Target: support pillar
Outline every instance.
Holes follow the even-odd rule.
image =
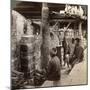
[[[80,22],[79,25],[79,34],[81,40],[82,38],[82,22]]]
[[[49,60],[49,48],[50,38],[50,34],[48,21],[49,17],[49,11],[48,4],[46,3],[42,3],[42,27],[41,25],[42,33],[42,40],[41,53],[41,67],[42,69],[46,68],[47,64]]]

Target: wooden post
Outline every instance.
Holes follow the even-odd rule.
[[[42,3],[42,28],[41,26],[42,30],[42,39],[41,52],[41,58],[42,56],[41,61],[41,67],[42,69],[46,68],[49,58],[49,48],[50,38],[50,34],[48,22],[49,16],[49,9],[47,3]]]
[[[82,22],[79,22],[79,35],[82,40]]]

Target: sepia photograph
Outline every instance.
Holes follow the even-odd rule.
[[[36,88],[57,87],[85,85],[89,84],[88,83],[88,5],[75,4],[63,3],[57,3],[41,2],[37,2],[20,0],[16,0],[15,2],[11,1],[11,89],[14,90],[18,90]]]

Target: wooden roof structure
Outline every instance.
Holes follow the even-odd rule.
[[[34,2],[20,1],[16,1],[19,2],[15,4],[17,5],[13,8],[15,10],[27,18],[36,19],[41,19],[42,4],[42,2]],[[63,21],[67,21],[64,19],[68,19],[70,22],[70,20],[73,21],[71,20],[81,19],[77,16],[71,16],[56,14],[52,13],[52,11],[59,12],[61,11],[59,10],[64,10],[65,8],[65,4],[50,3],[48,3],[49,11],[50,16],[49,14],[51,20],[52,19],[58,19],[62,21],[65,20]],[[82,9],[83,8],[86,15],[87,15],[87,6],[86,5],[82,5]]]
[[[38,19],[36,18],[40,19],[41,18],[42,4],[41,2],[27,2],[21,1],[23,2],[19,2],[14,9],[15,10],[22,14],[23,15],[27,18],[35,18]],[[50,11],[54,11],[59,12],[60,10],[64,10],[65,6],[64,4],[59,5],[61,4],[50,4],[52,3],[48,4],[49,8]]]

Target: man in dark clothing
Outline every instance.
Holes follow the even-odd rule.
[[[57,48],[57,52],[56,56],[59,58],[61,67],[62,67],[62,61],[61,56],[62,58],[61,53],[61,51],[62,47],[60,46],[55,47]]]
[[[54,86],[58,86],[60,83],[60,70],[61,72],[60,67],[60,61],[58,57],[56,56],[57,50],[58,49],[54,48],[50,51],[51,59],[52,60],[50,60],[48,65],[47,76],[48,80],[53,81]]]
[[[83,56],[84,53],[84,50],[80,44],[80,39],[78,38],[74,39],[76,40],[76,44],[75,47],[74,52],[71,59],[70,58],[70,62],[69,62],[71,66],[72,69],[73,67],[76,63],[78,63],[83,61],[84,54]]]

